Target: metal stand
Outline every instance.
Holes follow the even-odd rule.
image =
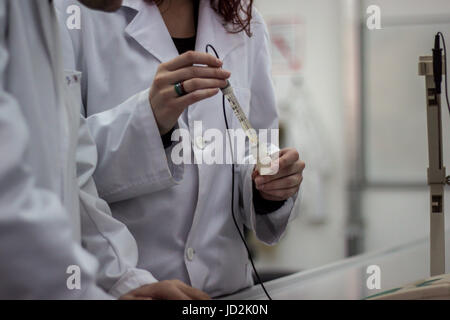
[[[429,165],[428,172],[428,184],[430,187],[430,270],[431,276],[445,274],[445,232],[444,209],[444,187],[446,183],[446,172],[443,162],[442,125],[441,112],[441,96],[436,91],[433,75],[433,56],[424,56],[419,58],[419,75],[425,76],[426,82],[427,112],[428,142]],[[445,63],[442,68],[445,69]]]

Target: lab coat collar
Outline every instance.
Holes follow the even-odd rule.
[[[142,0],[129,0],[125,2],[127,6],[137,11],[137,14],[127,27],[126,26],[125,32],[133,38],[145,49],[161,62],[166,62],[178,56],[177,50],[165,25],[164,21],[156,4],[152,3],[146,3]]]
[[[133,9],[137,11],[139,11],[139,9],[143,1],[137,0],[123,0],[122,5],[124,7],[128,7]]]
[[[161,62],[166,62],[178,56],[178,52],[173,42],[158,8],[154,3],[149,4],[141,0],[124,0],[123,5],[137,11],[136,16],[125,29],[126,33],[132,37],[145,49]],[[196,44],[196,51],[205,52],[206,44],[211,44],[217,51],[222,60],[235,48],[244,43],[245,33],[232,34],[227,32],[220,17],[214,11],[211,7],[209,0],[200,0],[198,30]]]
[[[211,44],[216,50],[221,60],[224,60],[227,55],[233,50],[244,43],[246,35],[242,32],[236,34],[227,32],[222,19],[211,7],[210,0],[200,0],[198,31],[196,45],[196,51],[205,52],[206,46],[207,44]],[[211,52],[209,53],[213,54],[215,53]]]

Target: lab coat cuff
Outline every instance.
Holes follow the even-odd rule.
[[[121,105],[114,109],[89,117],[88,122],[99,148],[99,165],[94,175],[101,197],[109,203],[125,200],[166,189],[178,184],[182,179],[184,171],[183,164],[177,165],[172,162],[170,156],[171,148],[164,149],[159,130],[148,98],[149,91],[148,89],[137,94]],[[105,140],[112,141],[105,146]],[[129,160],[131,154],[133,162]]]
[[[128,272],[123,275],[110,290],[109,294],[117,298],[119,298],[128,293],[142,286],[158,282],[158,280],[154,278],[151,273],[143,269],[131,268]]]
[[[116,300],[116,297],[107,293],[98,287],[96,286],[92,286],[88,288],[87,288],[85,292],[83,294],[81,298],[83,300]]]
[[[248,166],[245,170],[241,171],[244,176],[244,183],[243,190],[245,199],[247,199],[247,204],[243,206],[249,216],[250,224],[251,229],[255,232],[257,238],[261,241],[268,245],[274,245],[279,241],[286,231],[288,223],[296,217],[297,213],[295,209],[298,197],[298,193],[286,200],[282,207],[271,213],[264,215],[257,215],[253,202],[253,187],[252,174],[254,166]]]
[[[156,120],[154,116],[152,107],[149,100],[149,88],[139,94],[138,103],[138,112],[150,120],[151,121],[141,124],[148,129],[148,141],[153,145],[159,146],[153,152],[157,151],[158,154],[165,155],[159,163],[155,163],[155,165],[160,166],[164,169],[169,168],[170,174],[167,175],[167,184],[164,188],[172,186],[178,183],[182,180],[184,169],[183,164],[177,165],[173,163],[171,156],[173,145],[165,148],[161,138],[161,135]],[[179,129],[178,123],[174,126],[173,131]],[[163,176],[162,180],[165,180]]]

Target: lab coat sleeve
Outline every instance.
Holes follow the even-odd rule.
[[[97,162],[97,151],[84,118],[81,117],[79,144],[77,152],[77,171],[80,190],[80,201],[82,240],[83,246],[99,260],[98,284],[106,291],[117,298],[143,285],[153,283],[157,281],[148,271],[136,268],[138,257],[138,250],[135,240],[125,225],[112,217],[108,204],[98,196],[96,186],[92,177]]]
[[[89,116],[87,121],[89,128],[98,148],[98,162],[94,177],[99,195],[109,203],[121,201],[168,188],[180,182],[183,176],[184,168],[183,164],[175,165],[171,160],[170,154],[173,147],[165,149],[148,99],[149,89],[136,94],[120,105],[106,111]],[[82,70],[82,62],[83,58],[81,33],[77,32],[69,32],[66,23],[67,15],[64,11],[69,4],[76,4],[76,1],[60,1],[56,6],[60,26],[64,65],[66,69],[75,70]],[[82,25],[89,25],[89,20],[82,16]],[[85,104],[88,102],[83,99]]]
[[[251,93],[249,119],[255,129],[278,129],[278,117],[275,96],[271,76],[271,62],[269,46],[269,37],[267,28],[259,13],[255,10],[254,18],[256,22],[253,29],[255,51],[250,51],[254,58],[251,69]],[[281,208],[267,215],[260,215],[256,214],[253,201],[252,173],[254,169],[254,165],[240,165],[240,193],[241,215],[247,227],[254,231],[258,239],[269,245],[275,244],[281,238],[285,231],[290,220],[294,219],[298,213],[295,209],[298,196],[297,194],[287,200]]]
[[[98,147],[98,165],[94,177],[101,197],[110,203],[123,200],[158,191],[168,188],[180,182],[182,178],[184,170],[183,164],[176,165],[172,161],[170,155],[172,147],[165,149],[148,98],[149,90],[144,90],[115,108],[90,116],[87,120],[90,131],[95,140]]]
[[[21,108],[34,106],[20,106],[15,98],[9,94],[5,88],[5,72],[8,62],[8,52],[4,32],[7,28],[8,11],[9,1],[0,1],[0,152],[1,156],[0,167],[0,299],[111,299],[112,297],[108,295],[95,284],[97,265],[96,259],[86,252],[74,239],[70,220],[57,195],[36,185],[29,161],[29,145],[30,125],[21,113]],[[69,266],[78,266],[81,272],[81,289],[69,290],[67,285],[70,274],[67,273]]]

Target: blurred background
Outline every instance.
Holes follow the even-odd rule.
[[[275,247],[267,247],[249,238],[258,266],[266,279],[320,266],[355,255],[384,249],[426,237],[429,233],[429,191],[426,182],[426,169],[428,165],[425,96],[425,79],[418,75],[418,60],[420,55],[430,55],[435,33],[442,30],[450,47],[450,4],[448,0],[282,0],[255,0],[256,5],[268,24],[272,42],[273,76],[279,107],[282,146],[296,146],[307,165],[305,173],[299,219],[292,222],[283,240]],[[448,112],[443,110],[444,162],[450,169],[450,119]],[[371,4],[380,7],[381,29],[369,30],[367,22],[371,15],[366,11]],[[450,205],[450,192],[447,187],[446,203]]]

